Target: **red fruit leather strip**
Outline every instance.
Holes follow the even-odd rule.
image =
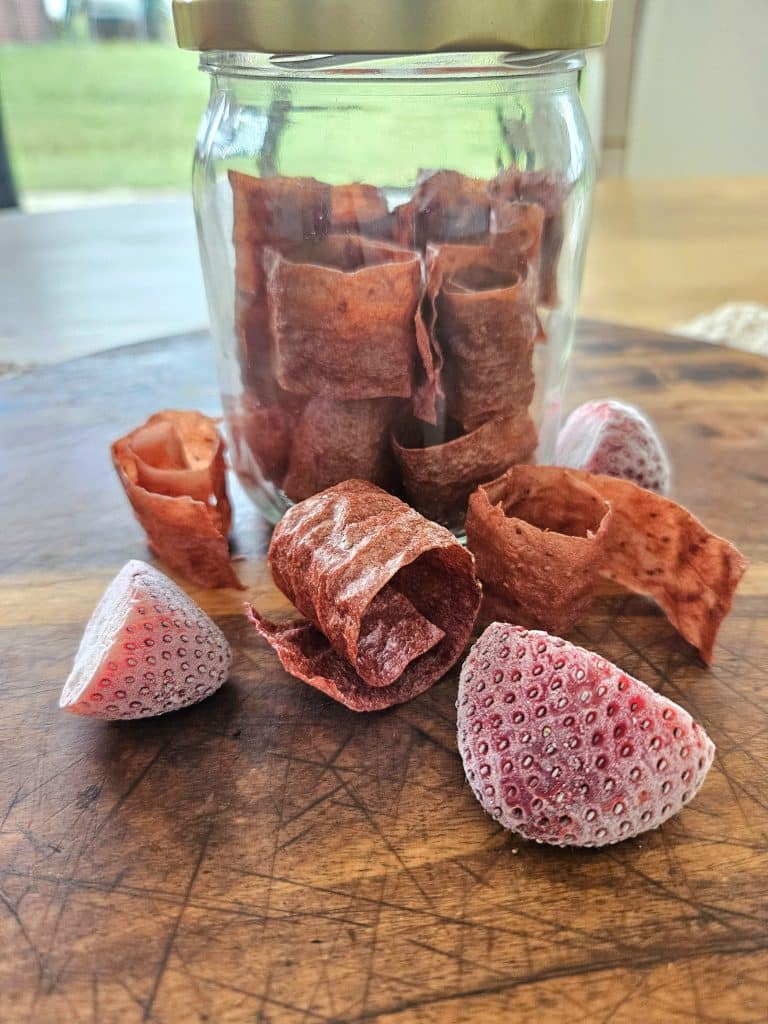
[[[146,532],[150,549],[171,567],[200,586],[242,588],[230,564],[227,540],[231,524],[231,510],[226,491],[224,452],[226,448],[213,421],[199,412],[167,410],[151,416],[147,423],[114,442],[111,448],[114,465],[138,520]]]
[[[322,633],[304,619],[279,623],[272,622],[246,604],[247,615],[259,634],[275,651],[285,670],[291,675],[324,693],[353,711],[360,712],[380,711],[411,700],[430,687],[435,681],[422,674],[409,673],[390,686],[382,687],[368,687],[348,663],[336,653]]]
[[[231,455],[232,465],[236,472],[249,483],[257,485],[266,480],[280,486],[285,476],[290,455],[293,435],[300,410],[294,403],[285,401],[263,406],[253,395],[246,391],[239,401],[233,401],[226,410],[228,425],[232,442]]]
[[[604,553],[611,519],[610,505],[589,485],[561,468],[535,466],[514,466],[499,478],[478,488],[470,497],[466,522],[467,542],[475,557],[484,592],[482,621],[501,619],[527,626],[541,625],[552,633],[567,633],[590,606]]]
[[[712,663],[715,640],[721,624],[730,610],[737,586],[749,563],[733,544],[709,531],[696,517],[681,505],[628,481],[572,469],[573,474],[590,485],[611,505],[612,515],[606,539],[605,561],[601,574],[632,591],[653,597],[682,636],[697,649],[706,664]]]
[[[350,233],[367,234],[366,226],[380,224],[388,215],[387,202],[382,192],[376,186],[358,183],[330,187],[330,233]]]
[[[416,321],[422,296],[421,264],[417,254],[383,242],[364,240],[358,236],[336,235],[278,252],[272,248],[264,251],[275,371],[278,384],[288,392],[344,400],[378,397],[411,397],[418,361]]]
[[[469,177],[452,170],[440,170],[425,178],[417,188],[413,200],[415,215],[415,240],[417,247],[423,249],[428,242],[440,242],[486,235],[489,229],[491,203],[485,181]]]
[[[582,471],[540,466],[515,468],[471,495],[466,527],[469,547],[475,555],[488,602],[482,611],[524,625],[543,624],[555,632],[566,632],[586,609],[598,574],[614,580],[631,591],[653,597],[682,636],[698,650],[705,662],[711,663],[717,631],[731,607],[735,590],[749,563],[731,543],[709,532],[686,508],[628,481]],[[591,500],[595,509],[610,509],[596,529],[586,514]],[[571,588],[575,594],[573,606],[568,603]]]
[[[509,416],[487,422],[470,433],[454,437],[442,443],[429,443],[429,431],[423,431],[414,423],[400,425],[391,442],[400,468],[406,495],[413,505],[428,518],[452,525],[463,522],[469,495],[478,484],[491,480],[511,465],[529,460],[533,456],[537,443],[537,432],[527,410],[521,410]]]
[[[491,243],[493,247],[511,257],[523,257],[538,269],[540,264],[542,237],[545,220],[544,210],[538,204],[519,201],[512,202],[503,198],[493,203],[492,211],[492,228]]]
[[[419,613],[412,603],[392,585],[388,583],[372,600],[361,622],[355,664],[356,672],[370,686],[388,686],[397,681],[411,662],[435,646],[445,636],[444,632]]]
[[[329,185],[310,177],[275,176],[262,178],[231,170],[228,174],[233,196],[233,239],[236,245],[242,241],[266,243],[282,242],[293,243],[325,233],[328,229],[331,211],[331,189]]]
[[[282,486],[287,497],[294,501],[300,501],[341,481],[352,478],[366,480],[386,488],[395,484],[395,466],[389,443],[390,426],[403,402],[396,399],[370,399],[342,402],[324,398],[313,398],[308,401],[292,433],[289,464]]]
[[[545,222],[544,210],[536,204],[518,201],[510,202],[503,200],[494,204],[492,214],[492,245],[495,251],[511,259],[515,257],[523,257],[529,263],[529,276],[533,270],[536,275],[536,283],[534,291],[535,300],[538,301],[541,287],[542,240]],[[536,341],[546,341],[546,334],[537,313],[536,318]]]
[[[375,710],[405,701],[431,687],[455,662],[467,643],[479,606],[480,595],[471,554],[445,529],[426,520],[402,502],[373,485],[351,479],[312,497],[291,508],[274,531],[268,557],[276,585],[311,622],[272,625],[254,613],[254,622],[264,637],[274,646],[287,670],[356,710]],[[392,608],[400,608],[416,629],[412,650],[395,650],[403,638],[397,615],[392,619]],[[407,600],[409,607],[387,596],[378,613],[374,600],[389,586]],[[361,657],[368,684],[355,668]],[[397,680],[391,682],[394,672],[410,657]],[[419,614],[416,622],[409,606]],[[373,619],[365,619],[373,607]],[[443,634],[431,647],[439,631]]]
[[[534,337],[541,337],[541,328],[535,311],[537,244],[543,216],[539,207],[517,204],[526,209],[525,225],[507,233],[491,236],[491,243],[472,241],[458,243],[428,244],[426,252],[426,307],[425,320],[434,354],[435,378],[439,385],[438,399],[452,393],[450,413],[461,420],[462,406],[461,395],[475,396],[481,404],[486,385],[473,386],[473,376],[486,377],[495,360],[501,338],[510,338],[508,349],[526,352],[521,340],[530,333],[529,319],[533,317]],[[450,303],[444,311],[446,319],[443,325],[438,323],[438,311],[445,283],[464,274],[477,275],[483,271],[505,273],[516,277],[521,285],[517,291],[478,305],[475,312],[470,297]],[[518,310],[509,321],[493,324],[490,344],[476,334],[485,316],[493,317],[493,310],[499,312],[498,305],[505,302]],[[470,323],[463,332],[456,358],[451,365],[451,329],[467,317]],[[505,374],[491,372],[493,395],[502,394]],[[466,429],[494,416],[493,409],[486,415],[473,416],[470,408]],[[463,370],[467,360],[470,377],[465,380]],[[416,415],[434,424],[434,419],[421,416],[417,408]],[[474,344],[469,345],[473,351],[466,347],[474,334]],[[441,337],[440,326],[445,327],[445,336]]]
[[[266,294],[258,295],[238,290],[235,299],[235,321],[238,338],[238,356],[243,384],[263,405],[272,405],[278,401],[281,390],[275,381],[272,363],[272,348]]]
[[[527,409],[533,397],[535,382],[533,367],[533,352],[538,326],[535,304],[536,275],[523,260],[515,270],[499,270],[475,265],[456,272],[445,280],[436,302],[436,333],[445,362],[443,381],[448,414],[470,431],[489,420]]]
[[[488,186],[495,202],[500,198],[510,201],[520,201],[537,204],[543,209],[545,216],[541,249],[541,265],[539,285],[539,300],[545,305],[552,306],[557,305],[557,269],[564,236],[563,207],[570,188],[561,173],[542,170],[521,172],[513,168],[500,173]]]
[[[331,214],[331,186],[312,178],[281,176],[261,178],[230,170],[229,179],[233,195],[233,240],[235,248],[236,276],[239,289],[261,295],[264,289],[263,246],[268,245],[275,247],[296,243],[328,232]]]

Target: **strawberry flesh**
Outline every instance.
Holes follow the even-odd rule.
[[[60,708],[74,714],[113,720],[142,718],[163,714],[199,702],[217,690],[228,679],[232,658],[230,647],[220,629],[189,596],[164,575],[144,562],[132,560],[125,565],[106,590],[90,619],[80,644],[72,671],[63,689],[59,703]]]
[[[715,745],[685,710],[597,655],[552,635],[503,623],[494,623],[485,630],[462,666],[458,697],[458,743],[467,779],[482,807],[505,827],[538,842],[557,845],[600,846],[615,843],[661,825],[694,797],[704,780],[714,757]]]

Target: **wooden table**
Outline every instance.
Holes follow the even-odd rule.
[[[768,307],[768,276],[765,272],[765,254],[768,247],[768,177],[746,178],[715,178],[655,180],[605,180],[598,183],[580,307],[582,316],[663,330],[667,330],[729,302],[756,302]]]
[[[533,846],[498,828],[481,810],[464,781],[455,741],[456,670],[423,697],[387,713],[359,717],[285,675],[243,618],[240,593],[191,591],[220,623],[236,650],[232,680],[204,705],[145,722],[107,725],[58,713],[55,704],[87,617],[105,585],[127,558],[146,556],[143,541],[109,464],[108,442],[165,404],[217,409],[208,343],[196,337],[142,345],[39,371],[0,384],[0,676],[2,680],[0,782],[0,1021],[16,1024],[187,1024],[375,1021],[390,1024],[593,1022],[668,1024],[765,1021],[768,926],[768,702],[768,545],[765,527],[768,362],[758,357],[683,340],[588,324],[582,327],[571,399],[614,393],[639,402],[656,418],[672,452],[676,493],[714,529],[733,538],[753,561],[708,671],[652,605],[637,597],[604,596],[573,636],[689,708],[719,745],[715,764],[696,802],[660,830],[602,851],[564,851]],[[254,602],[270,614],[285,609],[264,568],[267,530],[237,490],[236,541]]]

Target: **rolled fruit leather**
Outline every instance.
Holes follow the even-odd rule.
[[[258,632],[276,651],[286,671],[356,711],[381,710],[411,699],[435,684],[457,660],[468,641],[480,602],[480,589],[476,579],[473,556],[446,529],[427,520],[398,499],[365,481],[349,480],[311,497],[289,509],[273,533],[268,559],[275,583],[306,618],[282,623],[273,622],[252,608],[249,615]]]

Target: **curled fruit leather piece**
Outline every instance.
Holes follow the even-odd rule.
[[[335,235],[283,250],[266,249],[267,288],[275,374],[279,386],[291,393],[345,400],[384,397],[411,397],[417,381],[418,363],[430,362],[428,341],[421,319],[420,305],[423,291],[421,264],[418,254],[383,242],[347,235]],[[432,370],[426,366],[423,371],[429,376]]]
[[[266,291],[266,277],[263,260],[265,245],[278,248],[302,242],[305,238],[327,233],[330,228],[332,209],[331,186],[311,178],[277,176],[261,178],[230,170],[229,179],[233,195],[233,240],[235,251],[235,277],[236,281],[235,324],[238,337],[238,354],[243,382],[264,405],[274,404],[278,396],[272,368],[270,330]]]
[[[523,257],[538,269],[540,265],[542,240],[545,220],[544,210],[538,204],[519,201],[505,202],[494,206],[493,213],[491,243],[496,249],[515,257]]]
[[[493,479],[511,465],[526,462],[533,457],[538,440],[535,426],[526,409],[521,409],[510,415],[488,421],[469,433],[464,433],[456,422],[446,421],[443,429],[430,427],[415,420],[398,424],[392,442],[407,498],[423,515],[450,526],[462,525],[466,513],[468,496],[479,484]]]
[[[230,400],[225,409],[231,440],[231,458],[233,468],[244,481],[255,486],[265,481],[281,487],[288,467],[294,431],[302,411],[304,402],[285,395],[280,396],[270,404],[262,404],[254,394],[246,389],[238,400]]]
[[[382,192],[374,186],[361,183],[353,183],[345,185],[330,186],[330,233],[342,233],[367,234],[366,228],[371,225],[374,229],[388,216],[388,208],[386,200]]]
[[[242,240],[265,243],[279,241],[292,242],[326,232],[330,221],[331,203],[331,186],[310,177],[275,176],[262,178],[230,170],[229,178],[233,193],[233,237],[236,243]]]
[[[483,585],[482,621],[499,619],[527,626],[540,625],[554,633],[567,633],[589,608],[602,563],[611,512],[609,504],[589,485],[560,470],[535,466],[513,466],[499,478],[478,488],[470,497],[466,522],[467,542],[476,559],[478,573]]]
[[[732,543],[712,533],[687,509],[669,499],[629,481],[572,469],[575,475],[595,489],[611,506],[613,512],[606,540],[606,553],[602,574],[630,590],[654,598],[679,633],[696,649],[707,664],[712,663],[714,646],[721,623],[730,611],[737,586],[748,566],[747,560]]]
[[[281,390],[275,381],[272,366],[272,349],[268,310],[265,292],[259,296],[237,290],[235,301],[235,322],[238,339],[238,356],[242,381],[246,389],[250,389],[256,398],[265,405],[274,404],[278,399]]]
[[[453,170],[440,170],[423,179],[418,186],[411,202],[414,209],[415,245],[423,250],[428,242],[441,242],[485,236],[489,230],[491,202],[485,180],[471,178]]]
[[[248,615],[261,636],[275,649],[286,671],[356,711],[380,710],[410,700],[436,683],[458,659],[470,636],[480,602],[480,589],[475,576],[473,556],[444,528],[427,520],[395,497],[364,481],[349,480],[311,497],[291,508],[276,528],[269,548],[269,562],[275,583],[306,618],[294,622],[273,623],[251,608]]]
[[[196,411],[165,410],[150,417],[146,423],[114,442],[111,448],[113,463],[137,518],[146,533],[150,549],[169,566],[200,586],[242,588],[230,564],[227,540],[231,525],[231,510],[226,490],[224,453],[225,446],[213,420]]]
[[[539,281],[539,301],[546,306],[557,306],[557,269],[564,236],[563,208],[569,192],[568,184],[560,173],[545,170],[523,171],[512,168],[499,174],[488,186],[501,230],[512,215],[511,208],[517,201],[541,206],[544,214]]]
[[[546,531],[573,535],[573,528],[557,530],[548,511],[557,492],[582,486],[593,493],[596,509],[599,501],[610,510],[599,528],[576,521],[575,528],[585,527],[603,550],[597,560],[598,574],[613,580],[632,592],[652,596],[684,639],[694,646],[706,663],[711,663],[717,633],[732,604],[734,593],[747,566],[747,561],[731,543],[707,530],[699,520],[679,504],[626,480],[575,470],[541,466],[514,468],[492,483],[480,487],[470,498],[467,520],[468,544],[477,557],[479,575],[486,589],[495,595],[494,615],[512,621],[525,612],[536,623],[546,624],[547,611],[541,599],[525,591],[525,577],[536,571],[554,573],[545,549]]]
[[[529,263],[521,259],[516,266],[503,266],[507,259],[499,261],[498,267],[475,265],[458,270],[445,280],[436,300],[435,332],[444,358],[443,383],[448,413],[470,431],[488,420],[528,408],[533,397],[535,386],[533,355],[538,326],[535,304],[536,276]]]
[[[342,402],[324,398],[315,398],[308,401],[292,433],[289,462],[282,487],[287,497],[294,501],[300,501],[341,481],[354,478],[368,481],[391,490],[396,483],[395,467],[389,441],[390,426],[402,404],[398,399],[367,399]]]

